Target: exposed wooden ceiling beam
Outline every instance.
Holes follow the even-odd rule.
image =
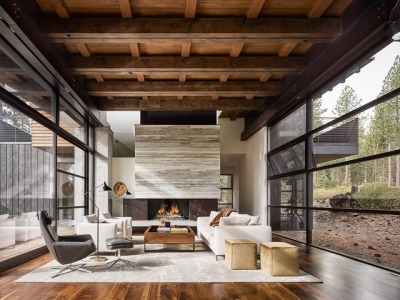
[[[189,43],[182,43],[181,56],[182,57],[188,57],[190,56],[190,52],[191,44]]]
[[[91,54],[86,44],[82,43],[76,43],[76,45],[79,51],[83,57],[90,57],[91,55]]]
[[[60,18],[69,18],[70,16],[68,11],[63,0],[53,0],[54,7],[57,14]]]
[[[143,57],[115,56],[98,56],[88,58],[78,57],[71,57],[69,60],[70,67],[75,74],[85,75],[102,74],[123,75],[161,73],[174,75],[195,73],[221,74],[239,74],[243,73],[252,74],[272,72],[287,74],[292,74],[304,70],[305,61],[302,57],[289,57],[285,58],[271,57],[240,57],[236,58],[224,57],[190,57],[186,58],[178,57]]]
[[[235,111],[262,111],[265,107],[265,99],[259,99],[248,100],[242,99],[223,99],[213,100],[209,98],[187,99],[183,100],[159,97],[155,99],[151,98],[147,100],[137,99],[114,99],[112,102],[105,99],[96,99],[94,101],[98,109],[107,111],[112,110],[116,111],[133,110],[155,111],[159,110],[170,111],[203,111],[212,110]]]
[[[232,49],[231,48],[230,57],[238,57],[240,55],[240,51],[241,52],[244,45],[244,43],[235,43]]]
[[[132,18],[132,14],[130,6],[130,1],[128,0],[118,0],[119,6],[120,6],[121,14],[123,18]]]
[[[252,0],[252,2],[246,14],[247,18],[257,18],[265,2],[265,0]]]
[[[197,5],[197,0],[186,0],[185,13],[185,18],[194,18],[195,16]]]
[[[307,18],[318,18],[325,12],[328,7],[332,4],[333,0],[316,0],[312,8],[309,12],[307,16],[309,17]]]
[[[279,50],[278,56],[279,55],[281,57],[287,57],[293,50],[297,45],[297,43],[284,43]]]
[[[214,95],[223,96],[243,96],[250,95],[263,97],[264,96],[277,95],[281,90],[281,82],[265,82],[243,81],[220,82],[200,81],[193,81],[182,83],[175,82],[157,81],[135,82],[137,81],[110,81],[102,82],[88,81],[86,85],[87,92],[91,96],[109,96],[120,97],[143,96],[175,96],[179,95],[192,96],[210,96]]]
[[[195,19],[173,18],[141,18],[127,19],[105,18],[60,19],[51,18],[43,20],[43,29],[51,42],[60,43],[76,42],[93,43],[170,42],[168,43],[194,42],[215,43],[216,41],[233,43],[238,42],[242,43],[249,42],[284,42],[288,41],[295,42],[328,42],[337,37],[341,34],[341,20],[337,18],[309,19],[303,18],[264,18],[260,19],[230,18],[201,18]]]
[[[129,46],[132,57],[140,57],[140,53],[138,43],[129,43]]]

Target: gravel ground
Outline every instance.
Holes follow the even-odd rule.
[[[400,216],[388,215],[381,215],[339,212],[319,211],[314,211],[313,245],[333,250],[393,269],[400,270]],[[305,240],[304,232],[293,231],[291,232],[281,232],[281,234],[296,239]]]

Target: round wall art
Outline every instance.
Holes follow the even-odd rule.
[[[126,185],[122,182],[119,182],[115,183],[115,184],[113,188],[114,193],[118,196],[121,196],[125,194],[127,190],[127,189]]]

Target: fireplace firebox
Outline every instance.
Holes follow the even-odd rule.
[[[202,216],[208,216],[212,210],[217,210],[218,206],[218,199],[163,199],[125,198],[123,201],[123,215],[132,217],[133,220],[152,220],[161,218],[165,220],[197,220],[197,217]]]

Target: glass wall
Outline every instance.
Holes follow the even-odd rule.
[[[89,150],[87,143],[94,145],[93,127],[89,127],[88,123],[59,92],[52,87],[33,69],[33,62],[28,63],[12,49],[0,44],[0,63],[4,67],[0,73],[0,269],[15,263],[10,262],[20,256],[29,257],[30,252],[45,247],[39,227],[38,212],[45,209],[54,219],[59,234],[74,234],[74,226],[88,210],[84,198],[85,190],[88,186],[89,167],[93,170],[93,163],[89,164],[87,159]],[[60,108],[56,113],[55,107]],[[90,131],[91,139],[87,136]]]
[[[400,49],[400,43],[392,43],[371,57],[367,58],[354,67],[357,72],[346,78],[342,78],[309,99],[304,99],[312,109],[309,120],[306,119],[305,104],[270,129],[270,141],[268,157],[269,191],[269,211],[271,224],[274,233],[349,256],[390,269],[400,270],[400,261],[395,250],[400,244],[399,228],[400,224]],[[296,144],[290,142],[296,139]]]

